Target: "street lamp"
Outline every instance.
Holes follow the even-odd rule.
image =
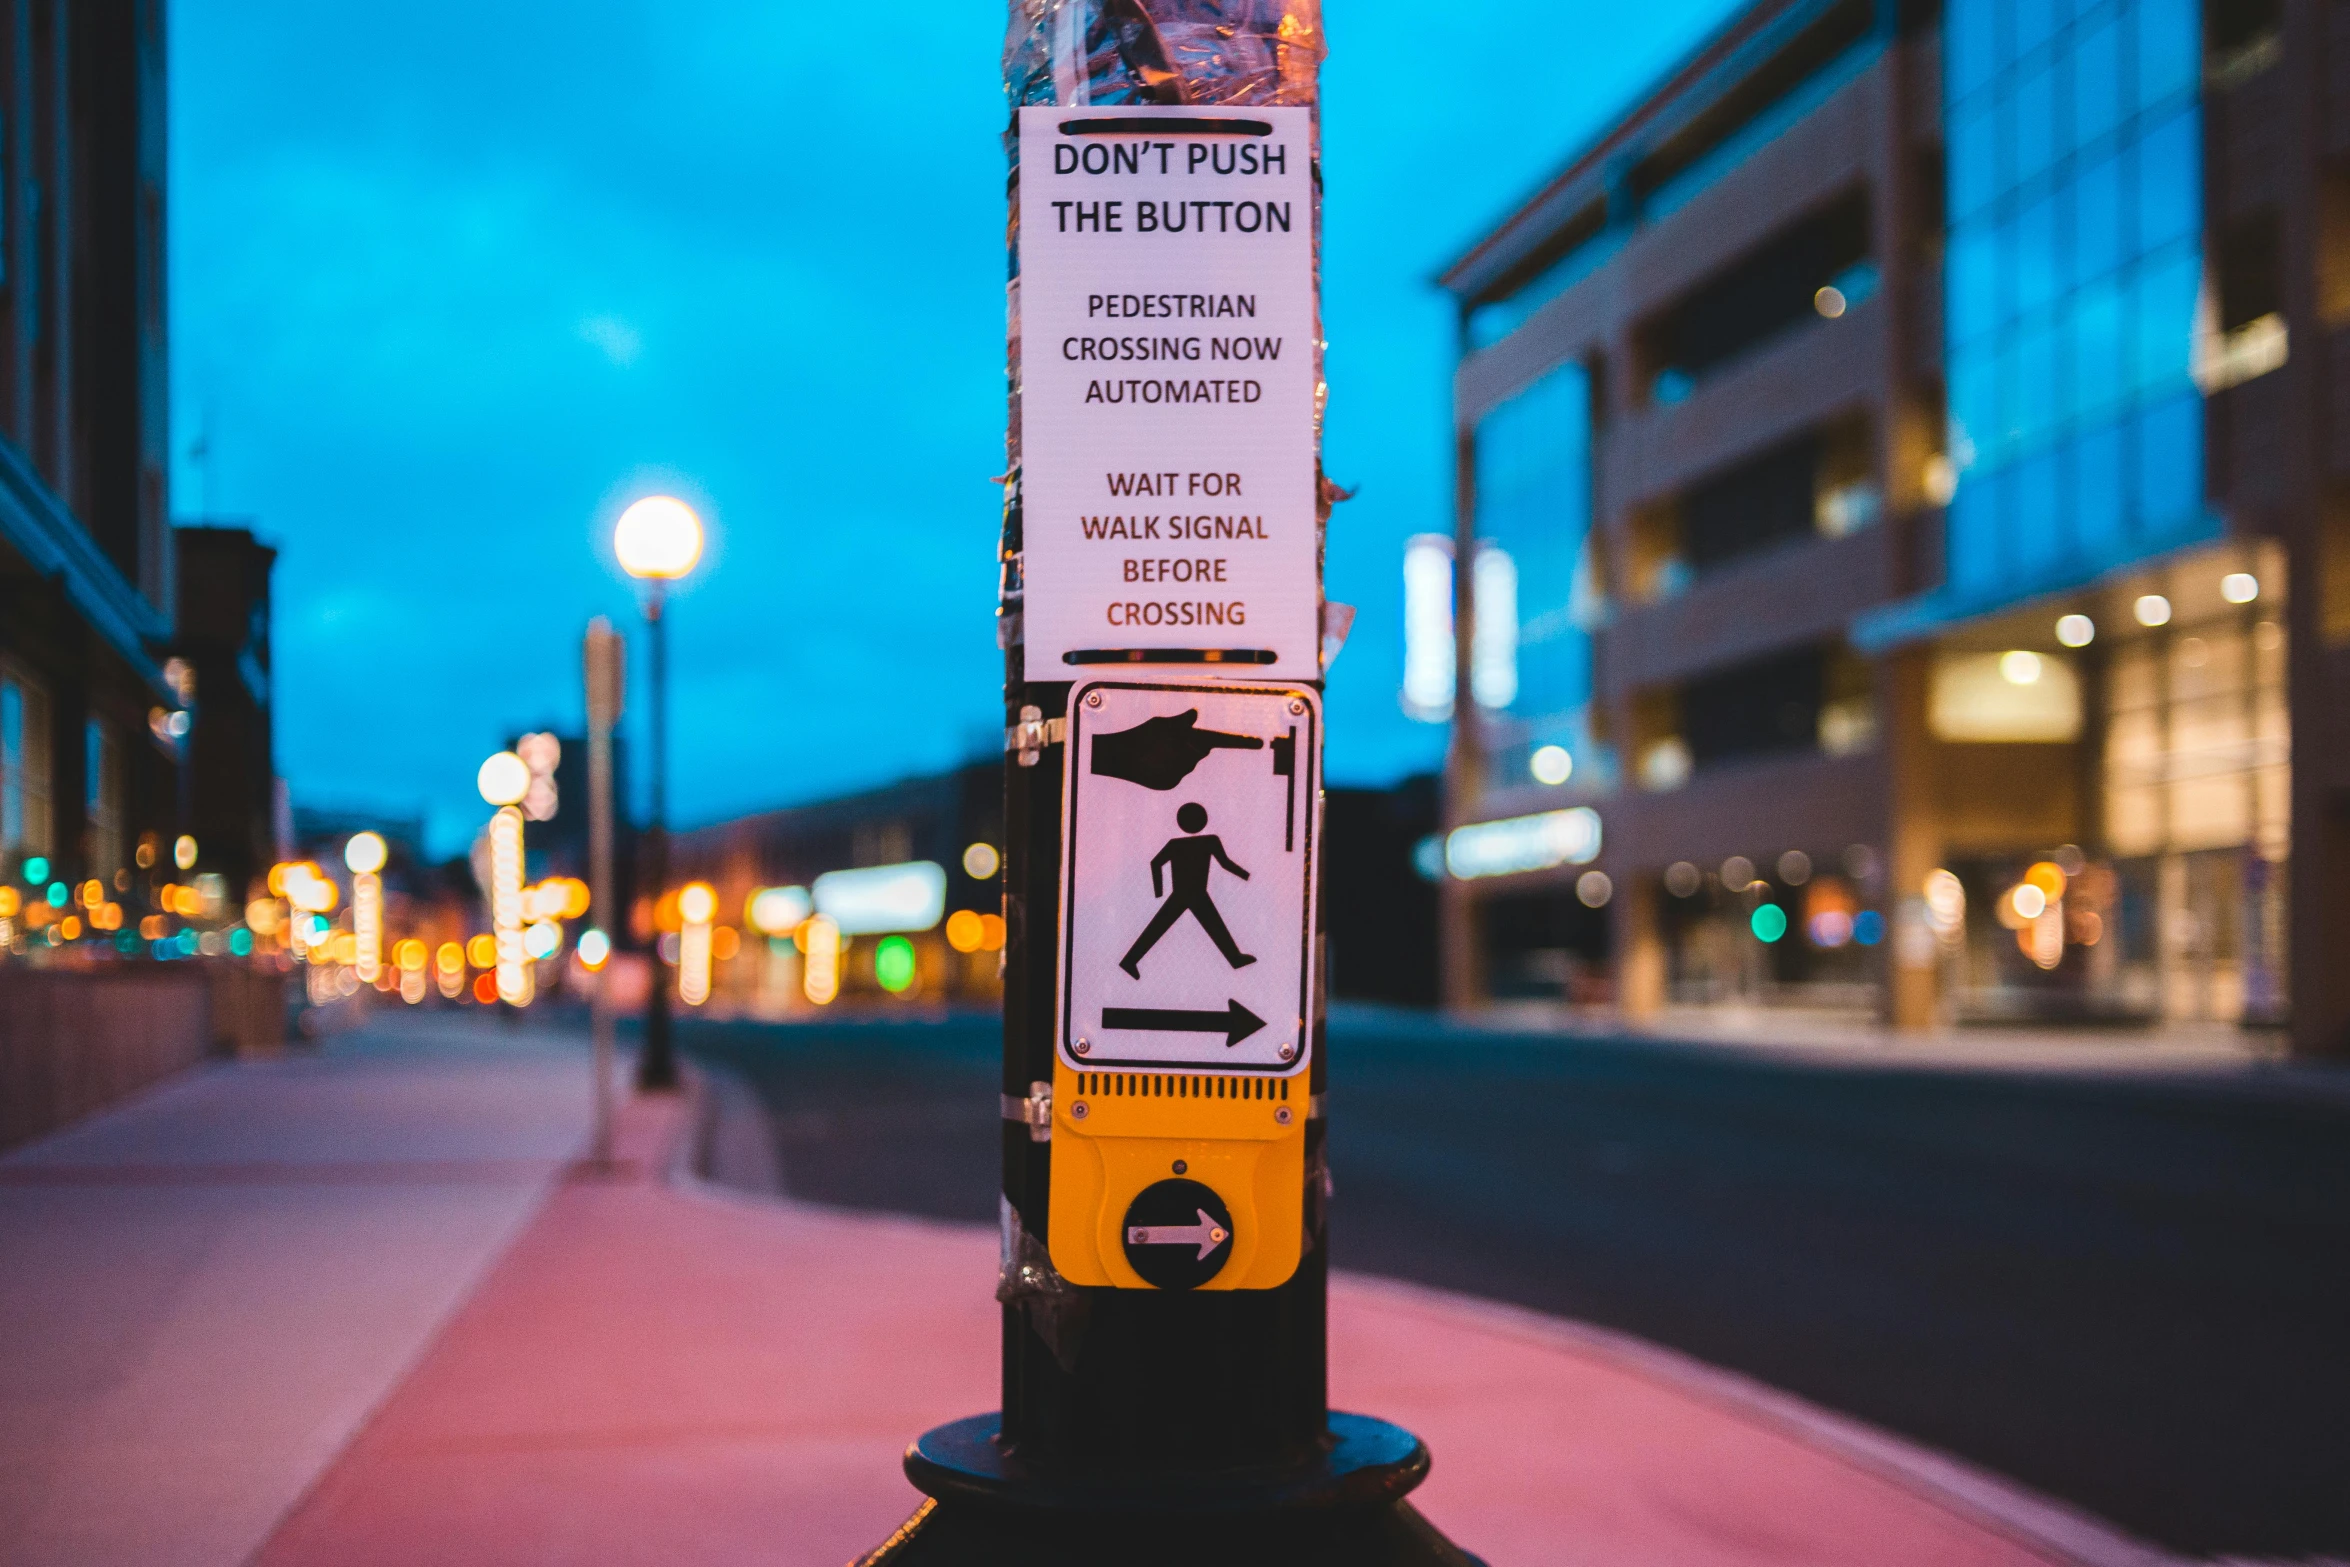
[[[645,866],[654,898],[662,896],[667,875],[666,796],[667,667],[663,611],[667,584],[688,574],[702,554],[703,532],[699,518],[689,506],[674,497],[655,495],[636,500],[620,516],[614,532],[614,551],[625,572],[648,584],[645,603],[651,664],[651,810],[645,844]],[[669,1036],[668,989],[656,933],[638,1073],[639,1090],[673,1089],[679,1081]]]

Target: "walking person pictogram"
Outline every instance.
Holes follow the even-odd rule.
[[[1167,871],[1168,890],[1163,903],[1118,966],[1139,980],[1139,962],[1186,912],[1190,912],[1234,969],[1255,963],[1255,957],[1240,951],[1207,891],[1213,863],[1245,881],[1250,873],[1229,859],[1218,836],[1202,834],[1209,820],[1205,808],[1189,801],[1178,809],[1177,824],[1186,836],[1168,840],[1151,862],[1153,894],[1160,895],[1162,867]]]

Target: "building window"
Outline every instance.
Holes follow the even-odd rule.
[[[124,784],[122,747],[111,726],[93,718],[85,726],[85,819],[89,840],[89,870],[102,876],[125,867],[123,823]]]
[[[1591,481],[1592,375],[1580,362],[1560,365],[1480,419],[1476,432],[1476,529],[1478,548],[1472,579],[1475,608],[1470,684],[1478,704],[1496,721],[1498,749],[1527,755],[1549,746],[1565,747],[1577,769],[1597,762],[1587,720],[1591,693],[1590,633],[1603,613],[1592,556]],[[1526,769],[1503,767],[1496,782],[1525,783]]]
[[[2193,0],[2109,0],[2068,12],[2023,0],[1952,0],[1945,13],[1948,240],[1945,265],[1950,457],[1959,477],[1947,519],[1947,572],[1953,596],[1990,602],[2078,584],[2127,561],[2216,533],[2204,503],[2201,407],[2193,372],[2199,294],[2203,291],[2199,14]]]
[[[16,669],[0,669],[0,852],[20,856],[49,854],[52,850],[50,710],[46,691]]]

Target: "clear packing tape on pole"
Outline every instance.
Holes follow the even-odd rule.
[[[1004,54],[1004,77],[1012,105],[1232,105],[1313,107],[1317,100],[1318,70],[1325,46],[1317,0],[1018,0],[1011,8]]]
[[[1318,74],[1326,47],[1318,0],[1012,0],[1003,57],[1004,82],[1011,111],[1027,106],[1215,106],[1318,107]],[[1009,388],[999,645],[1008,648],[1020,639],[1021,575],[1020,279],[1017,198],[1007,216],[1007,361]],[[1320,316],[1321,190],[1317,112],[1312,223],[1314,283],[1314,431],[1317,471],[1327,390]],[[1346,494],[1318,476],[1316,576],[1322,568],[1322,536],[1332,504]],[[1016,130],[1005,133],[1015,192],[1020,150]]]

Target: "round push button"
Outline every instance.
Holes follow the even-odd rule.
[[[1190,1179],[1167,1179],[1155,1183],[1138,1194],[1126,1212],[1123,1230],[1124,1252],[1131,1266],[1144,1280],[1162,1289],[1192,1289],[1213,1280],[1230,1258],[1233,1239],[1229,1209],[1211,1188]]]

